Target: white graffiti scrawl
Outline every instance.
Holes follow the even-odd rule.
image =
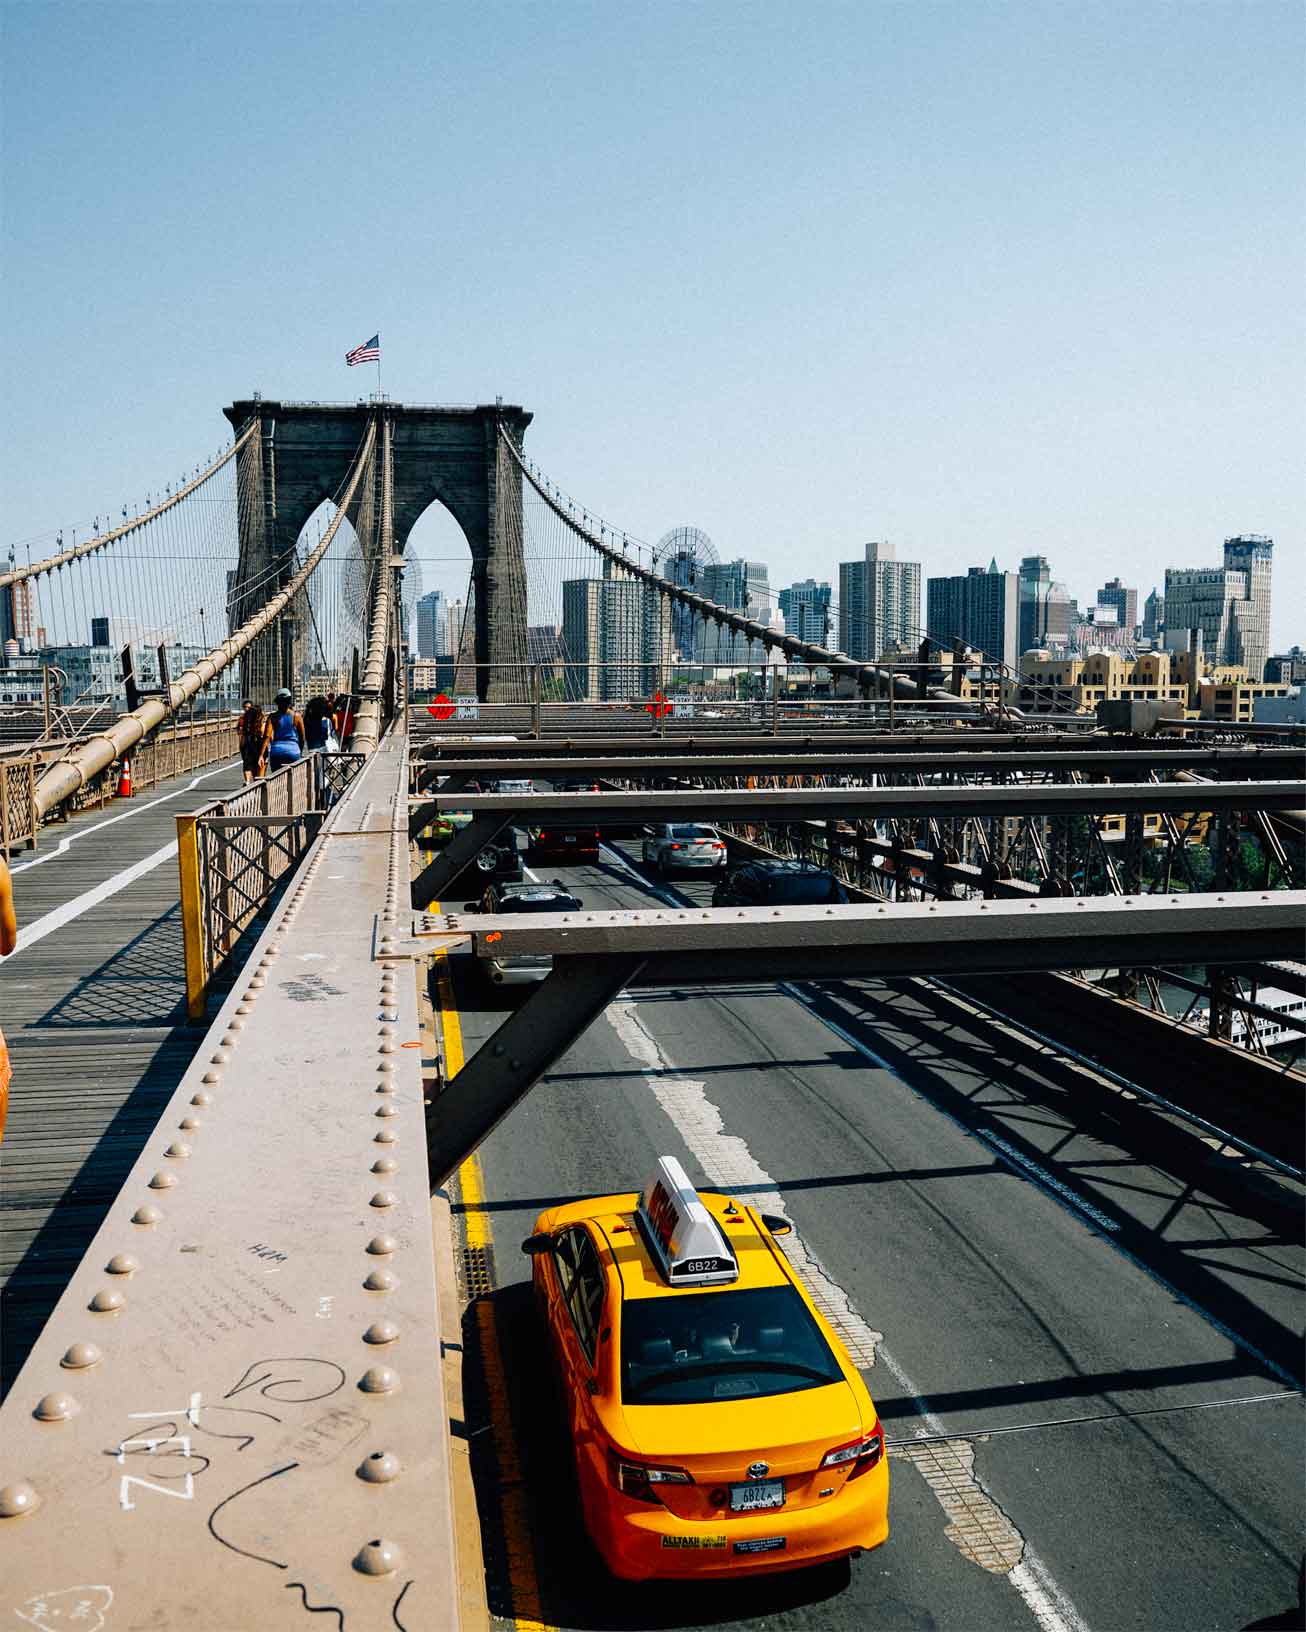
[[[34,1596],[14,1608],[14,1614],[43,1632],[96,1632],[106,1627],[108,1613],[113,1601],[113,1590],[106,1585],[84,1585],[46,1592]]]

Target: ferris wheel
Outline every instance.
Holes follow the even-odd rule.
[[[665,533],[654,548],[653,570],[679,587],[692,589],[701,594],[705,566],[719,564],[719,556],[709,536],[703,530],[690,526],[679,526]],[[677,604],[672,607],[671,633],[675,650],[683,659],[693,659],[693,615],[690,609]]]

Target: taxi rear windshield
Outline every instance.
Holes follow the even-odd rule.
[[[788,1393],[840,1382],[843,1376],[828,1345],[796,1290],[784,1286],[714,1293],[677,1293],[671,1297],[632,1300],[623,1303],[621,1348],[622,1398],[625,1404],[676,1405]]]
[[[497,910],[501,913],[550,913],[576,911],[580,910],[580,902],[573,896],[566,894],[527,897],[515,896],[505,897],[499,904]]]

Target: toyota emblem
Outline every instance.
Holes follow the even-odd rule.
[[[765,1477],[770,1472],[768,1463],[758,1461],[749,1465],[747,1472],[747,1476],[752,1479],[759,1479]]]

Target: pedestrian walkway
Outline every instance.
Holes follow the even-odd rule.
[[[0,1155],[0,1282],[3,1310],[0,1391],[6,1391],[203,1035],[187,1028],[174,817],[232,791],[242,783],[238,761],[156,786],[144,794],[42,829],[38,850],[15,857],[13,868],[19,931],[18,949],[0,965],[0,1016],[14,1064],[8,1124]]]

